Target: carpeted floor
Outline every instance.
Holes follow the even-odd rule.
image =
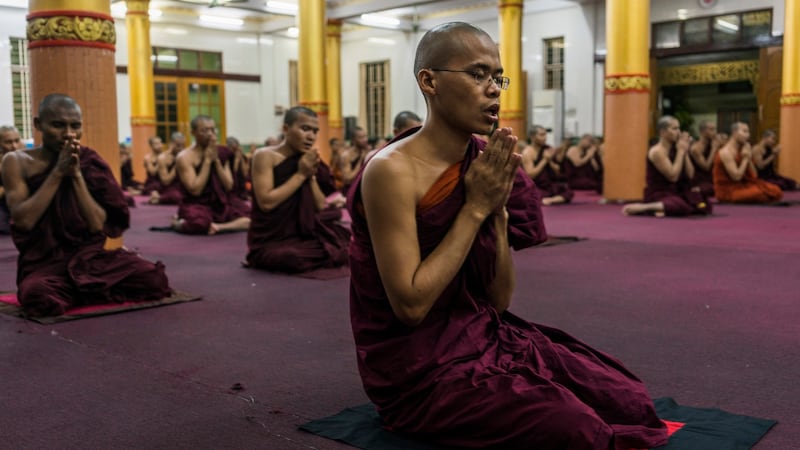
[[[297,425],[366,402],[357,373],[348,316],[348,279],[314,280],[240,269],[246,246],[244,233],[201,238],[147,231],[151,225],[166,225],[175,208],[141,205],[132,211],[133,227],[125,236],[126,245],[147,257],[165,261],[174,288],[204,296],[204,301],[45,326],[0,315],[0,376],[4,381],[0,412],[4,447],[19,449],[64,448],[191,448],[336,449],[348,447],[297,430]],[[795,380],[800,367],[797,351],[800,311],[797,289],[800,276],[800,207],[717,206],[714,218],[688,219],[624,218],[618,205],[599,205],[595,196],[579,194],[576,205],[546,208],[549,233],[587,237],[585,241],[516,253],[518,286],[512,309],[528,319],[560,327],[595,346],[615,354],[646,381],[655,397],[673,396],[680,404],[722,408],[731,412],[779,420],[757,449],[788,449],[800,442],[800,388]],[[9,238],[0,235],[0,292],[14,289],[15,252]],[[787,199],[800,200],[799,193],[791,193]]]

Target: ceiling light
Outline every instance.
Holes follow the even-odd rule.
[[[369,37],[367,40],[368,42],[377,44],[386,45],[395,45],[395,41],[391,39],[386,38],[374,37]]]
[[[165,29],[166,34],[167,33],[177,35],[185,35],[189,33],[186,29],[173,27],[169,27]]]
[[[250,37],[237,37],[236,40],[237,43],[248,44],[252,44],[254,45],[259,43],[258,39]]]
[[[360,16],[362,23],[369,25],[384,27],[396,27],[400,25],[400,20],[396,18],[377,14],[363,14]]]
[[[27,9],[28,7],[28,0],[0,0],[0,6],[14,7]]]
[[[125,18],[126,13],[127,9],[126,5],[124,2],[114,3],[110,7],[112,17],[120,19],[121,18]]]
[[[163,13],[162,12],[160,9],[154,9],[152,8],[148,10],[148,14],[150,18],[154,18],[161,17]]]
[[[269,0],[266,3],[266,8],[272,12],[294,15],[298,14],[298,5],[286,2]]]
[[[215,25],[240,26],[244,25],[244,20],[236,18],[216,16],[210,15],[200,15],[199,20],[201,23]]]
[[[287,36],[294,38],[298,37],[299,35],[299,29],[296,27],[289,27],[286,32]]]
[[[739,30],[739,26],[733,23],[721,19],[717,19],[716,21],[715,19],[715,26],[717,26],[734,32],[738,32]]]
[[[677,15],[680,20],[684,20],[688,18],[688,10],[686,9],[678,9],[677,11]]]

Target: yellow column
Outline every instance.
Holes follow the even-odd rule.
[[[645,172],[649,125],[649,93],[650,87],[649,64],[649,0],[607,0],[606,5],[607,54],[606,61],[604,132],[605,141],[604,164],[604,198],[611,200],[637,200],[642,198],[645,181]]]
[[[326,66],[327,94],[329,110],[328,122],[329,126],[329,138],[335,138],[344,139],[344,127],[342,115],[341,92],[341,37],[342,21],[335,19],[328,19],[327,23],[326,46]]]
[[[325,35],[326,31],[325,12],[325,0],[299,0],[298,25],[299,30],[298,43],[298,65],[299,103],[313,110],[318,114],[320,130],[318,134],[317,147],[324,162],[329,163],[330,159],[328,116],[328,106],[325,61]]]
[[[800,0],[785,0],[785,21],[783,41],[783,58],[780,133],[780,142],[782,150],[779,159],[779,172],[791,178],[800,179],[800,125],[800,72],[800,30]]]
[[[46,95],[53,93],[63,93],[75,99],[81,107],[83,123],[82,144],[98,152],[107,163],[118,180],[120,175],[117,114],[115,48],[116,39],[113,19],[110,14],[110,2],[106,0],[30,0],[27,21],[27,38],[29,42],[29,63],[31,78],[31,101],[35,110]],[[121,238],[110,241],[107,246],[114,248],[121,245]],[[41,136],[36,135],[37,142],[41,142]]]
[[[130,90],[131,112],[132,164],[135,179],[141,182],[145,181],[146,175],[144,164],[144,155],[150,151],[148,139],[155,134],[155,100],[152,63],[151,56],[152,52],[150,41],[149,0],[127,0],[126,26],[128,46],[128,74]],[[169,136],[161,136],[165,143],[169,140]]]
[[[512,128],[518,137],[523,138],[527,136],[525,120],[525,97],[522,67],[521,33],[522,29],[523,0],[499,0],[499,19],[500,41],[499,46],[501,62],[504,70],[504,75],[511,79],[508,90],[501,92],[500,103],[501,107],[499,126]]]

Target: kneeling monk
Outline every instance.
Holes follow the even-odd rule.
[[[657,122],[657,130],[660,136],[659,142],[649,149],[647,156],[646,171],[647,184],[644,193],[644,203],[627,204],[623,209],[625,215],[651,213],[657,216],[686,216],[694,214],[710,214],[713,208],[705,196],[701,186],[694,182],[695,170],[690,157],[690,139],[688,133],[681,133],[679,121],[671,116],[664,116]]]
[[[71,98],[57,93],[44,97],[33,124],[42,135],[42,147],[10,153],[3,158],[2,175],[7,192],[8,205],[13,219],[12,236],[19,253],[17,274],[18,300],[28,314],[38,316],[60,315],[71,307],[88,304],[156,300],[167,296],[171,293],[163,264],[149,262],[124,249],[109,251],[103,250],[107,237],[118,237],[129,225],[129,211],[123,192],[105,162],[93,150],[80,145],[82,122],[80,106]]]
[[[254,154],[252,175],[254,198],[248,240],[247,262],[249,266],[274,271],[294,273],[307,271],[319,268],[341,266],[347,263],[347,247],[350,236],[349,230],[340,224],[342,196],[338,194],[341,201],[326,205],[326,196],[337,192],[328,166],[321,162],[314,146],[319,128],[317,113],[304,107],[294,107],[286,112],[283,128],[284,141],[277,146],[258,149]]]
[[[375,156],[356,180],[348,204],[354,222],[350,249],[351,277],[351,320],[362,382],[387,428],[439,444],[463,448],[534,449],[580,449],[649,448],[667,443],[666,427],[657,417],[645,386],[617,360],[582,343],[562,331],[528,322],[508,311],[516,279],[509,247],[525,248],[546,240],[538,192],[527,175],[519,168],[520,158],[514,151],[518,141],[509,127],[490,131],[498,119],[500,91],[508,86],[495,42],[486,32],[467,23],[448,23],[429,30],[418,44],[414,67],[417,82],[425,97],[428,114],[422,129],[402,135]],[[472,136],[491,134],[488,144]]]
[[[227,147],[217,145],[215,121],[210,117],[198,114],[191,122],[191,130],[195,140],[193,145],[181,151],[176,158],[177,173],[184,191],[176,220],[172,224],[178,232],[189,234],[214,234],[224,231],[246,231],[250,222],[250,206],[244,201],[232,193],[234,183],[231,165],[233,154]]]
[[[748,123],[736,122],[731,127],[731,138],[720,150],[715,158],[713,169],[713,176],[715,195],[720,202],[739,203],[760,203],[765,204],[779,202],[784,194],[779,186],[758,178],[752,159],[752,152],[749,140],[750,135]]]

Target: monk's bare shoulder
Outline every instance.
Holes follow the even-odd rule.
[[[48,164],[40,161],[41,157],[41,148],[35,148],[33,149],[26,149],[9,152],[4,155],[0,164],[0,170],[4,173],[14,172],[18,177],[27,178],[29,173],[35,175],[41,171],[45,170]]]
[[[364,171],[363,178],[363,184],[367,187],[392,185],[398,183],[407,184],[406,180],[413,178],[414,169],[413,162],[407,151],[407,144],[393,143],[382,149],[369,160]]]

